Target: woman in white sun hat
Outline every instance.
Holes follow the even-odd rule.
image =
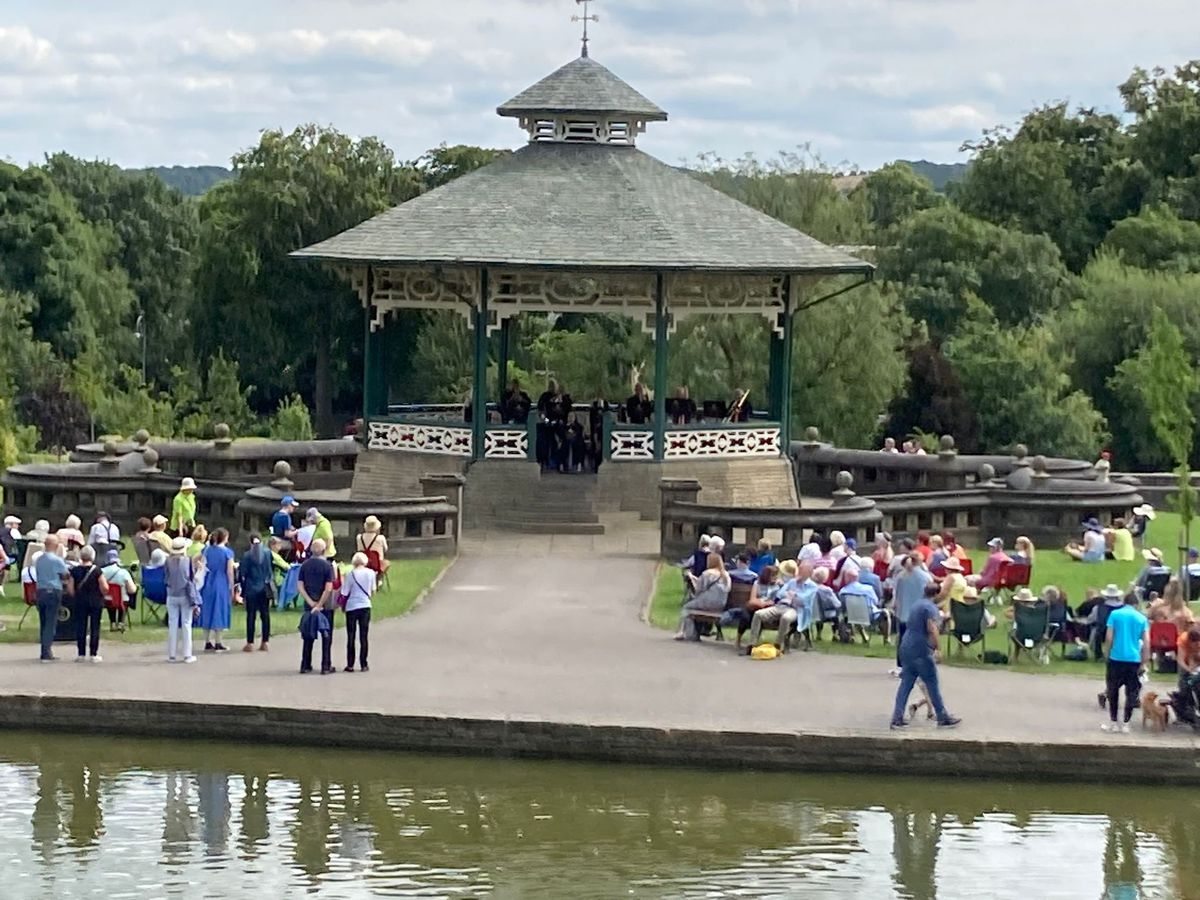
[[[169,524],[172,534],[182,536],[188,536],[196,524],[196,483],[192,477],[184,477],[181,482],[179,491],[173,499],[171,516]]]
[[[1146,529],[1149,522],[1154,520],[1156,516],[1155,508],[1149,504],[1144,503],[1132,509],[1132,518],[1128,525],[1129,530],[1135,539],[1140,540],[1144,538]]]

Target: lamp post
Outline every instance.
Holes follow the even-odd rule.
[[[139,313],[135,323],[135,329],[134,336],[141,341],[141,373],[143,386],[146,386],[147,380],[147,339],[145,317],[143,313]]]

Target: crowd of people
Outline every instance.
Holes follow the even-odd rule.
[[[101,617],[107,608],[110,629],[125,631],[128,612],[140,600],[165,610],[167,662],[196,663],[192,632],[199,630],[204,653],[224,654],[234,606],[245,607],[245,652],[269,650],[271,635],[271,613],[290,574],[294,580],[294,593],[301,610],[301,673],[314,672],[313,655],[317,641],[321,644],[320,673],[333,674],[332,641],[338,609],[344,613],[346,636],[346,672],[369,671],[369,636],[372,601],[388,568],[388,545],[378,517],[367,516],[346,565],[340,565],[332,524],[315,506],[298,518],[298,504],[294,496],[283,497],[266,536],[251,532],[244,547],[236,551],[226,528],[208,529],[197,520],[196,485],[192,478],[183,478],[171,505],[171,517],[159,514],[139,519],[129,542],[134,560],[122,558],[126,545],[119,528],[105,511],[96,515],[85,536],[79,516],[68,515],[58,530],[42,519],[24,533],[19,516],[7,515],[0,537],[4,575],[19,570],[21,582],[38,613],[40,660],[53,663],[60,608],[68,604],[73,621],[78,662],[101,663]]]
[[[683,564],[685,591],[676,640],[698,640],[710,627],[738,627],[737,651],[749,656],[758,648],[764,631],[775,631],[774,651],[783,655],[797,642],[809,650],[827,625],[838,640],[854,641],[854,625],[865,641],[867,628],[878,632],[886,643],[897,636],[896,664],[891,673],[901,679],[892,720],[897,729],[908,724],[904,714],[913,686],[919,682],[940,724],[953,725],[959,720],[946,712],[937,681],[938,636],[952,629],[954,612],[981,603],[981,627],[996,628],[1000,620],[986,608],[1006,569],[1023,567],[1025,586],[1009,586],[1007,618],[1015,620],[1019,608],[1036,603],[1046,610],[1045,651],[1052,639],[1072,648],[1072,658],[1104,658],[1107,670],[1105,701],[1111,715],[1105,730],[1124,730],[1138,702],[1138,678],[1130,678],[1130,666],[1143,675],[1150,655],[1149,627],[1156,622],[1171,623],[1178,637],[1170,655],[1180,674],[1177,706],[1182,716],[1196,722],[1200,674],[1200,629],[1186,598],[1184,579],[1200,580],[1200,552],[1192,550],[1183,572],[1172,572],[1157,547],[1144,549],[1145,566],[1127,591],[1115,585],[1089,591],[1073,608],[1064,589],[1050,584],[1035,594],[1027,585],[1037,551],[1029,537],[1017,537],[1010,552],[999,536],[988,541],[988,557],[978,574],[969,573],[969,555],[951,531],[895,540],[887,533],[878,534],[872,546],[860,548],[855,540],[834,530],[828,534],[814,532],[793,558],[779,561],[765,539],[727,558],[724,538],[703,534],[695,551]],[[1110,558],[1131,559],[1132,534],[1120,518],[1100,533]],[[751,586],[744,603],[729,602],[738,582]],[[1117,723],[1117,693],[1126,691],[1125,722]],[[1139,506],[1133,518],[1153,518],[1153,509]],[[1023,644],[1014,640],[1014,652],[1019,654]]]

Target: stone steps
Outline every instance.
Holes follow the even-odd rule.
[[[464,524],[469,528],[498,530],[528,534],[605,534],[605,526],[597,510],[601,505],[597,480],[594,475],[541,472],[535,463],[482,461],[468,469],[464,500]]]

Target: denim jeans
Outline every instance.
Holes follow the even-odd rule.
[[[60,609],[63,597],[61,591],[39,588],[37,592],[37,606],[39,618],[39,628],[42,660],[52,658],[51,649],[55,636]]]
[[[909,697],[918,679],[924,683],[939,723],[948,717],[940,691],[936,664],[931,652],[910,656],[906,655],[901,658],[901,674],[892,718],[892,722],[902,722]]]

